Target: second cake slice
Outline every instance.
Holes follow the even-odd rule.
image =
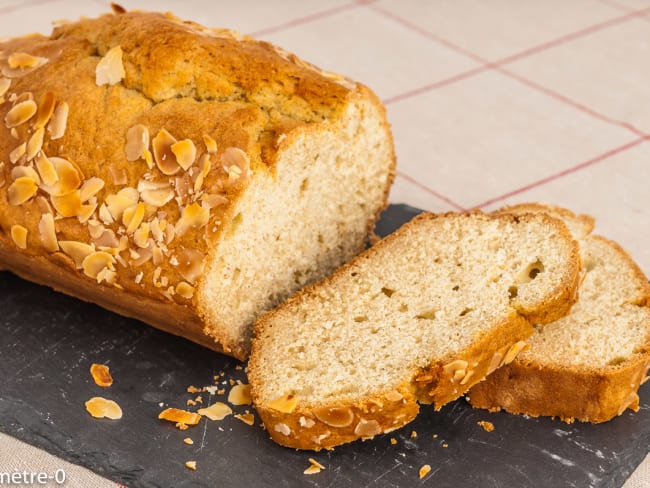
[[[281,444],[302,449],[321,449],[394,430],[413,420],[419,409],[418,403],[434,403],[437,409],[458,397],[504,362],[511,361],[524,346],[524,340],[534,332],[530,323],[544,323],[565,316],[575,299],[579,273],[579,250],[563,222],[545,215],[491,216],[477,213],[437,215],[423,214],[352,261],[330,277],[305,289],[257,322],[249,371],[254,403],[272,438]]]

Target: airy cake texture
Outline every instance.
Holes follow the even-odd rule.
[[[418,403],[434,403],[436,409],[458,397],[502,363],[511,361],[525,345],[524,340],[534,332],[530,322],[549,322],[564,316],[575,299],[579,267],[578,246],[562,222],[544,215],[494,216],[474,214],[421,215],[322,281],[303,290],[257,321],[248,373],[254,403],[272,438],[281,444],[302,449],[320,449],[394,430],[411,421],[419,411]]]
[[[243,359],[248,355],[253,319],[311,281],[323,277],[362,250],[381,210],[385,207],[395,165],[391,135],[382,105],[369,89],[343,77],[319,69],[272,45],[223,29],[209,29],[167,14],[128,12],[116,6],[114,14],[57,25],[50,37],[33,35],[0,43],[0,267],[25,277]]]
[[[503,213],[544,212],[564,219],[580,243],[584,277],[579,289],[579,298],[569,315],[557,321],[535,329],[535,333],[529,340],[530,349],[523,352],[510,364],[498,370],[470,391],[469,398],[473,406],[495,410],[503,409],[513,413],[522,413],[534,416],[554,416],[568,422],[576,420],[597,423],[607,421],[628,409],[637,410],[639,405],[638,388],[647,379],[647,372],[650,365],[650,285],[642,272],[625,251],[616,243],[600,236],[590,235],[594,220],[587,216],[577,216],[565,209],[541,205],[527,204],[504,209]]]

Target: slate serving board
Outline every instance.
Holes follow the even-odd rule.
[[[209,385],[222,370],[227,378],[246,380],[239,362],[134,321],[24,281],[4,271],[0,278],[0,430],[130,487],[296,486],[335,487],[381,486],[490,487],[619,487],[650,450],[650,383],[641,389],[641,410],[637,413],[627,413],[603,425],[566,424],[545,418],[534,419],[472,409],[464,400],[455,401],[436,413],[426,406],[416,421],[398,431],[367,441],[346,445],[329,452],[303,453],[274,445],[258,422],[252,428],[231,416],[220,422],[204,421],[184,432],[156,418],[162,406],[184,407],[186,400],[195,396],[186,392],[187,385]],[[98,394],[118,401],[125,414],[120,421],[94,420],[85,412],[84,401]],[[378,231],[384,236],[420,211],[394,204],[383,214]],[[88,372],[91,362],[109,363],[116,383],[104,390],[94,384]],[[311,456],[327,467],[321,473],[309,476],[302,474]],[[477,425],[478,420],[489,420],[496,428],[489,434]],[[424,464],[432,465],[432,472],[420,481],[417,470]],[[183,466],[188,459],[198,462],[194,473]],[[225,398],[203,394],[204,404]],[[194,439],[193,446],[182,443],[185,436]],[[251,407],[233,407],[240,414]]]

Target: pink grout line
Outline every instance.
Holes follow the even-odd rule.
[[[637,17],[644,17],[650,10],[650,6],[643,9],[636,10],[615,18],[595,24],[569,34],[564,35],[557,38],[506,57],[496,61],[493,64],[501,66],[546,50],[604,29],[633,19]]]
[[[481,209],[487,206],[513,196],[520,194],[558,179],[572,173],[578,172],[583,169],[605,160],[617,154],[621,153],[642,143],[650,138],[649,136],[644,136],[612,149],[593,158],[557,173],[541,179],[519,188],[488,200],[472,207],[470,210],[477,209]]]
[[[525,85],[535,90],[573,107],[580,111],[604,122],[618,126],[631,132],[645,138],[646,134],[628,122],[618,120],[598,112],[570,98],[555,91],[538,84],[531,80],[513,72],[497,66],[496,70],[504,75]]]
[[[451,77],[417,88],[413,90],[396,95],[383,100],[383,104],[387,105],[425,93],[437,89],[464,79],[469,78],[479,73],[491,69],[487,66],[481,66],[460,73]]]
[[[405,19],[404,19],[373,4],[372,9],[386,16],[410,29],[414,30],[425,37],[484,65],[479,68],[475,68],[458,74],[454,76],[392,97],[383,101],[386,105],[433,90],[470,77],[483,71],[491,69],[511,78],[537,91],[573,107],[580,111],[600,120],[620,127],[640,136],[644,136],[644,133],[629,123],[611,118],[592,109],[568,97],[536,83],[522,76],[505,69],[502,65],[560,44],[622,21],[648,12],[650,8],[635,11],[627,15],[591,26],[575,33],[564,36],[494,62],[490,62],[484,58],[428,31]]]
[[[29,7],[53,2],[54,0],[33,0],[29,1],[25,1],[12,5],[5,7],[0,7],[0,14],[7,14]]]
[[[312,14],[290,20],[284,23],[259,30],[248,34],[253,37],[258,37],[271,34],[297,26],[312,22],[349,10],[362,6],[371,4],[374,0],[356,0],[349,3],[335,7],[316,12]]]
[[[415,179],[408,175],[400,171],[396,171],[396,176],[400,177],[440,200],[460,211],[466,211],[466,209],[449,198],[441,194],[421,183]]]

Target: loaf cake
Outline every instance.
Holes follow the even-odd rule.
[[[364,248],[368,235],[386,203],[395,163],[391,134],[382,105],[370,89],[341,76],[317,68],[278,47],[222,29],[209,29],[168,14],[131,12],[114,5],[114,14],[57,25],[50,36],[32,35],[0,42],[0,268],[243,359],[248,356],[253,319],[308,283],[325,276]]]
[[[647,372],[650,365],[650,285],[642,272],[625,251],[613,241],[591,234],[593,219],[587,216],[577,216],[563,208],[527,204],[504,209],[504,213],[545,212],[564,219],[580,243],[584,277],[579,289],[579,299],[567,316],[543,327],[536,327],[534,334],[529,341],[530,349],[523,352],[510,364],[499,369],[482,382],[471,389],[468,395],[472,406],[494,410],[503,409],[511,413],[557,417],[567,422],[580,421],[596,423],[607,421],[628,409],[637,410],[639,405],[638,388],[647,379]]]
[[[419,411],[418,403],[434,404],[436,410],[459,396],[501,364],[509,362],[526,346],[525,341],[533,332],[532,323],[551,322],[566,314],[575,300],[580,268],[578,247],[563,222],[545,215],[495,216],[474,213],[468,214],[420,215],[323,280],[304,289],[256,321],[249,371],[253,402],[271,437],[278,443],[295,448],[317,450],[395,430],[411,421]]]

